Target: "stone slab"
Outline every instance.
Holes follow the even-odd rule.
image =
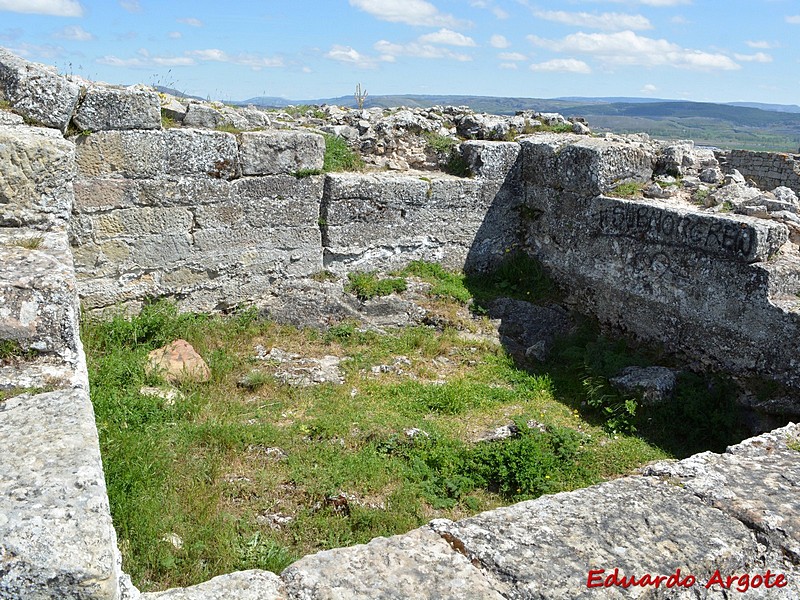
[[[616,569],[626,576],[671,575],[678,569],[705,583],[717,568],[726,573],[740,572],[743,567],[755,568],[763,552],[752,532],[739,521],[705,504],[690,492],[672,482],[638,477],[630,477],[571,492],[550,496],[481,514],[455,523],[444,520],[435,520],[429,525],[468,558],[474,561],[505,589],[504,596],[511,599],[535,598],[565,600],[600,597],[605,598],[666,597],[645,595],[653,589],[588,588],[589,570],[603,569],[603,578]]]
[[[0,98],[8,101],[16,112],[30,120],[62,131],[66,130],[79,99],[80,87],[59,75],[55,68],[27,61],[0,47]]]
[[[86,388],[15,397],[0,403],[0,566],[0,596],[6,600],[116,600],[119,595],[116,537],[111,520],[93,412]]]
[[[466,598],[479,598],[489,600],[500,600],[505,597],[497,592],[490,581],[463,556],[454,551],[441,537],[423,528],[404,535],[387,538],[377,538],[365,545],[323,552],[303,558],[284,570],[281,576],[286,583],[287,595],[294,600],[434,600],[460,600]]]
[[[0,227],[34,227],[38,229],[65,228],[72,206],[72,180],[75,172],[74,163],[75,151],[74,146],[56,131],[40,128],[0,126],[0,163],[3,167],[0,171]]]
[[[270,572],[257,570],[251,570],[219,576],[201,584],[185,588],[174,588],[167,591],[141,594],[140,600],[227,600],[235,598],[237,600],[286,600],[283,581],[276,575]]]
[[[324,138],[318,134],[290,131],[267,131],[262,132],[246,132],[241,134],[241,150],[242,171],[244,175],[292,174],[306,170],[319,170],[323,167],[325,147]]]
[[[96,131],[138,129],[144,130],[161,128],[160,98],[156,92],[137,89],[122,89],[100,86],[94,86],[89,88],[78,106],[73,119],[75,126],[80,130]]]

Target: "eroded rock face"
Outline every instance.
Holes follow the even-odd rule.
[[[159,96],[156,92],[140,89],[119,89],[95,86],[87,90],[79,105],[74,118],[74,124],[80,130],[98,131],[105,130],[148,129],[161,129],[161,116]]]
[[[59,76],[55,68],[27,61],[18,57],[0,47],[0,99],[7,100],[15,111],[33,121],[65,132],[80,97],[80,87],[63,77]]]

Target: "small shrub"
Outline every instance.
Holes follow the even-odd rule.
[[[494,299],[503,296],[536,303],[556,302],[560,300],[561,294],[553,279],[548,275],[544,267],[538,260],[521,252],[515,252],[513,248],[508,248],[506,256],[496,269],[488,273],[472,274],[465,277],[465,286],[471,293],[479,305],[485,306]]]
[[[363,169],[363,162],[359,155],[348,146],[347,141],[340,137],[334,135],[324,134],[326,148],[325,149],[323,170],[325,172],[357,171]]]
[[[176,127],[180,124],[177,121],[170,117],[166,115],[165,111],[162,108],[161,115],[161,123],[163,129],[168,129]]]
[[[14,340],[0,340],[0,362],[13,358],[31,358],[37,354],[35,350],[30,349],[26,350],[22,348],[18,341]]]
[[[795,451],[800,452],[800,438],[794,438],[787,440],[787,447]]]
[[[420,260],[412,262],[399,273],[404,276],[412,275],[432,284],[430,294],[439,297],[453,299],[465,305],[473,296],[465,286],[463,274],[448,271],[439,264]]]
[[[470,177],[472,173],[468,164],[463,157],[456,146],[451,150],[450,155],[444,167],[444,171],[449,174],[460,177]]]
[[[633,198],[641,195],[642,185],[641,183],[633,182],[626,182],[617,185],[608,195],[619,198]]]
[[[399,278],[391,278],[379,279],[375,273],[352,273],[348,275],[349,283],[345,287],[345,291],[353,294],[362,301],[368,300],[377,297],[390,295],[391,293],[404,291],[406,288],[406,283],[405,279]]]
[[[31,250],[39,249],[44,240],[43,236],[35,236],[33,237],[25,238],[9,241],[7,245],[20,247]]]
[[[612,433],[632,433],[637,430],[634,424],[638,406],[637,399],[625,397],[612,389],[606,379],[599,377],[587,377],[583,382],[588,405],[600,411],[606,429]]]
[[[438,154],[449,155],[453,148],[457,146],[458,142],[454,139],[434,132],[425,132],[423,136],[428,146],[429,147]]]
[[[332,282],[338,280],[337,276],[333,273],[327,270],[324,270],[313,273],[310,277],[313,280],[321,283],[324,282]]]
[[[302,169],[293,173],[294,177],[298,179],[302,179],[322,174],[324,171],[317,169]]]
[[[272,377],[267,373],[260,371],[251,371],[238,382],[239,387],[242,387],[249,390],[254,391],[259,389],[271,381]]]

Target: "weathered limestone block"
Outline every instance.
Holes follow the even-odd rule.
[[[709,255],[750,263],[766,261],[776,253],[788,240],[788,231],[785,225],[771,221],[740,216],[700,212],[647,201],[635,201],[601,196],[591,201],[589,219],[595,223],[595,234],[603,236],[623,236],[638,240],[699,251]]]
[[[238,600],[287,600],[284,590],[284,583],[276,574],[266,571],[250,570],[216,577],[204,583],[186,588],[176,588],[161,592],[141,594],[140,600],[228,600],[234,598]]]
[[[479,224],[469,225],[485,213],[485,207],[481,210],[480,184],[476,181],[450,178],[445,181],[423,179],[411,176],[344,174],[330,174],[327,178],[322,210],[323,238],[326,248],[326,266],[335,272],[362,269],[392,269],[416,259],[439,260],[451,265],[462,263]],[[476,209],[476,214],[468,215],[470,208]],[[453,244],[460,246],[454,252]]]
[[[521,142],[523,157],[523,180],[529,183],[589,195],[597,195],[608,191],[621,182],[635,181],[644,182],[652,178],[655,157],[651,150],[640,143],[612,141],[575,135],[541,134],[527,138]]]
[[[55,131],[39,128],[0,126],[0,215],[0,227],[34,227],[38,229],[65,228],[72,204],[72,181],[74,174],[74,146]]]
[[[85,136],[80,136],[75,140],[77,173],[82,177],[121,177],[133,179],[152,178],[166,173],[167,148],[164,131],[131,131],[104,131]]]
[[[80,87],[58,74],[55,68],[36,63],[32,63],[18,57],[0,47],[0,98],[8,101],[16,112],[31,120],[62,131],[66,130],[79,99]]]
[[[188,127],[193,127],[207,129],[214,129],[223,123],[223,115],[217,110],[204,104],[194,103],[190,103],[183,119],[183,124]]]
[[[716,569],[728,574],[758,567],[763,551],[753,533],[738,520],[706,505],[690,492],[668,481],[638,477],[628,477],[581,490],[549,496],[488,512],[455,523],[437,519],[429,525],[469,559],[478,562],[488,577],[504,588],[504,597],[513,599],[540,598],[567,600],[598,597],[598,590],[586,588],[590,569],[604,569],[603,578],[618,568],[621,575],[641,577],[645,574],[670,576],[679,568],[684,576],[691,574],[703,585]],[[603,598],[630,598],[636,590],[614,587],[600,590]]]
[[[306,170],[319,170],[323,167],[325,147],[324,138],[318,134],[289,131],[247,132],[241,134],[241,151],[242,173],[248,175],[292,174]]]
[[[160,100],[156,92],[137,89],[120,89],[108,87],[95,86],[88,89],[78,107],[73,122],[78,129],[92,131],[137,129],[144,130],[161,128]]]
[[[247,204],[247,221],[254,226],[273,227],[319,227],[320,204],[322,200],[325,176],[311,176],[298,179],[290,175],[277,175],[261,177],[246,177],[232,183],[232,197],[237,199],[240,204]]]
[[[462,155],[469,166],[471,173],[477,177],[491,179],[505,179],[516,165],[520,152],[520,145],[514,142],[465,141],[461,146]]]
[[[177,234],[183,232],[188,232],[192,224],[192,214],[188,209],[180,207],[160,208],[137,207],[128,209],[122,209],[97,215],[94,219],[92,230],[96,240],[100,241],[122,237],[133,238],[149,235],[166,233]]]
[[[185,129],[171,129],[164,132],[167,152],[167,174],[172,175],[207,175],[214,178],[231,180],[239,174],[239,155],[236,137],[232,134],[224,132],[208,131]]]
[[[800,484],[800,452],[786,444],[800,442],[800,426],[792,424],[728,448],[725,454],[701,453],[676,463],[658,463],[643,470],[646,475],[670,478],[700,498],[707,504],[741,521],[779,554],[788,557],[796,564],[800,563],[800,495],[796,492]]]
[[[0,561],[0,597],[9,600],[118,600],[120,573],[117,564],[116,537],[111,520],[92,406],[86,389],[56,391],[35,396],[25,395],[0,402]]]
[[[17,114],[10,112],[6,110],[0,109],[0,125],[22,125],[24,121],[23,117]]]
[[[42,250],[26,248],[22,246],[2,244],[0,248],[0,340],[14,340],[23,350],[32,349],[40,352],[53,353],[72,360],[79,349],[77,326],[79,308],[72,266]]]
[[[462,555],[454,551],[446,541],[426,529],[418,529],[407,534],[390,538],[377,538],[365,545],[322,552],[301,559],[283,571],[282,578],[286,584],[287,595],[294,600],[368,600],[379,598],[396,600],[451,599],[475,598],[499,600],[505,597],[493,588],[492,583]]]

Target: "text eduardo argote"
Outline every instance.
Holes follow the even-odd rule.
[[[656,575],[648,573],[626,576],[620,573],[620,569],[616,568],[611,572],[604,569],[592,569],[587,572],[586,588],[608,588],[615,587],[626,588],[645,587],[660,588],[689,588],[700,585],[708,589],[715,588],[745,592],[749,590],[762,588],[766,589],[783,588],[789,584],[784,573],[774,573],[769,569],[763,572],[736,574],[722,574],[718,568],[707,581],[700,581],[692,574],[682,574],[680,568],[670,575]]]

